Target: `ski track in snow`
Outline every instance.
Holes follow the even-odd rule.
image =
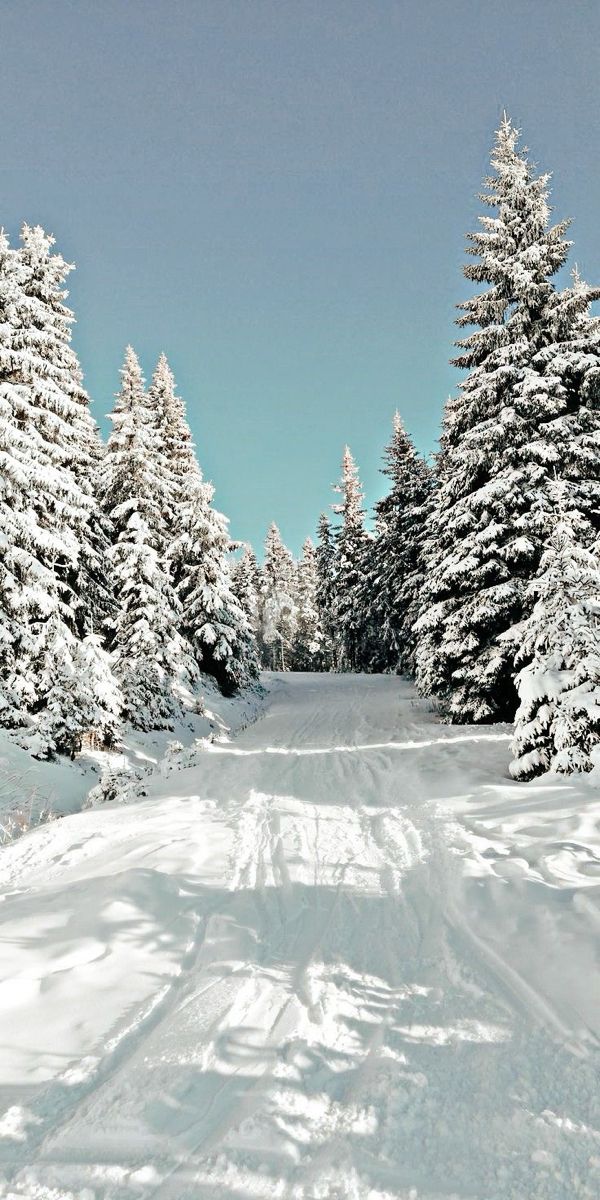
[[[263,718],[235,739],[199,750],[196,766],[150,779],[144,801],[72,815],[23,837],[0,855],[2,937],[0,995],[0,1196],[38,1200],[270,1200],[590,1200],[600,1194],[598,887],[600,876],[598,793],[583,782],[547,779],[528,786],[507,780],[508,729],[442,728],[406,682],[390,676],[270,676],[271,696]]]

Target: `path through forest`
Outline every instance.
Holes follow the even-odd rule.
[[[598,789],[558,778],[520,786],[507,779],[508,729],[443,727],[409,684],[392,676],[269,676],[270,695],[264,716],[239,736],[199,750],[195,765],[172,775],[154,774],[141,801],[83,812],[37,829],[1,852],[1,884],[0,1195],[57,1200],[245,1200],[251,1198],[370,1200],[570,1200],[600,1193],[598,887],[600,879]]]

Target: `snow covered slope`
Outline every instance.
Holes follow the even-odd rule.
[[[225,735],[245,727],[255,719],[263,704],[262,688],[250,686],[231,698],[224,697],[211,679],[205,677],[189,703],[195,702],[199,711],[188,711],[167,730],[142,732],[126,725],[119,749],[109,752],[88,750],[71,761],[65,757],[49,760],[33,758],[29,751],[18,744],[18,731],[11,734],[0,728],[0,846],[46,818],[51,820],[77,811],[86,806],[90,792],[97,788],[105,772],[113,771],[126,787],[128,781],[134,784],[159,766],[164,772],[176,765],[177,751],[170,753],[170,748],[178,746],[185,752],[200,739]]]
[[[251,1197],[302,1200],[568,1200],[600,1194],[598,888],[600,869],[598,792],[585,782],[553,778],[522,786],[507,780],[509,730],[441,727],[408,684],[393,677],[289,675],[271,677],[267,714],[233,741],[206,745],[192,767],[150,779],[144,800],[75,814],[37,829],[1,851],[0,1037],[0,1195],[49,1200],[246,1200]]]

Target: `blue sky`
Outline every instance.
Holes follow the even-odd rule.
[[[41,223],[56,235],[58,248],[79,266],[70,287],[77,318],[76,343],[98,420],[110,409],[126,342],[135,345],[148,376],[161,349],[168,356],[186,402],[200,460],[236,535],[259,545],[272,518],[295,551],[329,502],[345,441],[354,449],[371,503],[381,494],[380,457],[397,406],[423,452],[435,449],[442,405],[459,377],[447,363],[452,350],[454,305],[467,294],[461,275],[465,231],[473,226],[493,132],[505,106],[541,167],[554,171],[553,198],[558,216],[573,215],[573,259],[592,283],[600,282],[600,119],[599,86],[600,4],[593,0],[91,0],[2,0],[0,222],[15,238],[22,220]]]

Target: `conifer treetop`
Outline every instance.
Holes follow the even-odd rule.
[[[467,263],[463,269],[466,278],[473,282],[491,285],[488,289],[459,304],[458,326],[479,326],[479,330],[457,341],[457,346],[465,352],[453,359],[455,365],[471,369],[481,364],[491,351],[517,344],[520,340],[537,341],[540,347],[553,331],[548,325],[546,309],[553,296],[552,278],[565,263],[571,244],[564,236],[571,222],[568,218],[550,226],[549,173],[536,175],[534,165],[528,160],[526,150],[519,148],[520,133],[505,114],[497,133],[491,157],[493,173],[484,180],[485,191],[478,195],[485,207],[496,209],[496,216],[480,215],[478,230],[467,235],[467,254],[480,261]]]
[[[334,486],[334,490],[343,497],[342,501],[331,506],[335,513],[343,516],[343,525],[346,530],[363,530],[364,524],[364,510],[363,505],[364,495],[359,477],[358,468],[348,445],[344,448],[342,460],[342,475],[339,483]]]

